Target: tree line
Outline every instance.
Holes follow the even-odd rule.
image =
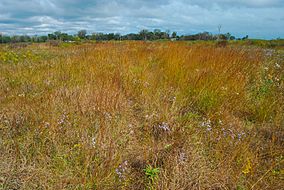
[[[45,35],[39,35],[41,36],[36,35],[32,36],[26,35],[16,35],[12,36],[0,34],[0,43],[7,43],[30,42],[37,42],[58,41],[71,42],[85,40],[105,41],[116,40],[148,40],[152,41],[157,40],[212,40],[241,40],[248,39],[248,35],[242,38],[237,38],[229,33],[223,34],[219,34],[215,35],[208,32],[204,32],[190,35],[179,35],[175,32],[170,33],[170,30],[163,31],[159,29],[156,29],[152,31],[146,30],[144,29],[137,33],[131,33],[123,35],[116,33],[97,33],[87,34],[87,30],[81,30],[77,32],[77,34],[72,35],[62,32],[58,31]]]

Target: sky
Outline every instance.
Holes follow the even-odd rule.
[[[153,30],[157,28],[163,30],[176,31],[179,35],[186,34],[192,34],[200,32],[207,31],[214,34],[218,33],[218,26],[221,25],[221,32],[225,33],[229,32],[238,37],[242,37],[248,34],[250,38],[257,38],[270,39],[279,37],[284,38],[284,0],[0,0],[0,32],[9,35],[23,34],[32,35],[38,34],[39,35],[59,31],[75,34],[79,30],[86,29],[89,34],[96,32],[110,33],[110,32],[123,34],[130,33],[136,33],[143,29]]]

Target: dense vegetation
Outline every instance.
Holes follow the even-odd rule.
[[[156,29],[152,31],[142,30],[138,33],[131,33],[123,35],[116,33],[95,33],[88,35],[86,30],[80,30],[77,34],[71,35],[63,32],[57,31],[53,33],[46,35],[37,35],[33,36],[23,35],[19,35],[11,36],[0,34],[0,43],[7,43],[30,42],[45,42],[53,40],[63,41],[68,42],[72,41],[91,40],[95,41],[126,40],[167,40],[171,39],[176,40],[215,40],[219,39],[226,40],[236,40],[236,37],[232,36],[230,33],[214,35],[208,32],[206,32],[190,35],[184,35],[180,36],[176,34],[178,33],[173,31],[171,35],[169,30],[165,31],[161,31],[160,29]],[[237,40],[243,40],[248,39],[248,35],[242,38],[238,38]]]
[[[244,45],[232,44],[221,45],[212,43],[164,42],[131,42],[115,42],[72,44],[55,46],[48,44],[33,44],[25,47],[1,46],[0,57],[0,189],[181,189],[281,189],[284,185],[283,181],[284,89],[284,65],[283,50],[270,49]]]

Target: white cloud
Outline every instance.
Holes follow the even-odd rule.
[[[281,0],[216,0],[212,1],[208,0],[183,0],[184,3],[193,4],[198,5],[202,7],[212,8],[213,4],[214,5],[221,7],[227,7],[225,8],[232,7],[248,7],[253,8],[270,7],[283,6],[284,4],[284,2]]]

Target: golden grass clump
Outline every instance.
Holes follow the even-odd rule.
[[[33,45],[17,49],[1,46],[0,52],[0,189],[180,189],[281,189],[284,185],[283,181],[284,89],[284,73],[283,52],[258,48],[229,45],[222,47],[211,44],[196,44],[190,45],[184,42],[109,42],[103,43],[62,46],[51,46],[47,44]]]

